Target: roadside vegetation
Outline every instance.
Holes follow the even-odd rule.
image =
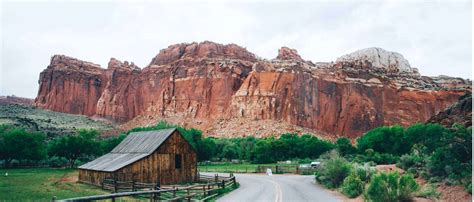
[[[437,183],[443,183],[449,185],[463,185],[467,192],[471,193],[472,182],[471,178],[472,158],[472,127],[466,128],[461,125],[454,125],[449,129],[437,124],[415,124],[406,128],[399,126],[386,126],[373,129],[356,140],[356,145],[347,144],[347,140],[338,140],[340,146],[343,141],[344,147],[339,146],[333,151],[320,157],[321,167],[315,174],[316,180],[328,188],[337,189],[350,198],[355,198],[362,194],[367,201],[401,201],[410,200],[416,196],[430,198],[438,198],[440,195],[433,186]],[[382,164],[395,164],[407,172],[375,172],[375,165]],[[424,179],[429,183],[424,186],[420,186],[414,178]]]

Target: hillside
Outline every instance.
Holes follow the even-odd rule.
[[[106,134],[113,133],[117,131],[116,127],[101,121],[97,121],[83,115],[76,115],[51,111],[49,110],[39,109],[32,106],[16,104],[0,103],[0,124],[9,124],[28,128],[30,130],[45,132],[49,138],[60,135],[71,133],[78,129],[94,129],[102,131]]]
[[[145,68],[141,69],[132,62],[122,62],[112,57],[106,69],[96,64],[62,55],[53,56],[49,65],[40,75],[40,87],[35,103],[37,107],[61,112],[102,117],[122,123],[127,127],[134,127],[144,125],[161,120],[203,130],[206,135],[219,136],[266,136],[279,133],[282,129],[288,132],[309,132],[322,135],[356,137],[377,126],[399,124],[405,126],[419,122],[424,122],[457,101],[460,96],[471,91],[471,81],[443,76],[439,77],[422,76],[401,54],[378,48],[368,48],[344,55],[333,62],[313,62],[305,60],[299,56],[296,50],[284,47],[279,50],[276,58],[269,60],[260,58],[244,48],[234,44],[225,45],[207,41],[199,43],[184,43],[172,45],[160,51]]]

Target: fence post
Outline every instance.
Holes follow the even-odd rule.
[[[225,182],[226,181],[222,180],[222,189],[225,189]]]
[[[159,192],[155,194],[155,198],[153,199],[156,199],[160,200],[161,194],[160,192]],[[161,187],[159,181],[158,181],[156,185],[156,189],[155,187],[156,190],[161,190]]]
[[[276,170],[275,168],[275,173],[278,173],[278,165],[275,166]]]
[[[52,202],[55,202],[57,199],[57,197],[55,196],[52,197]]]
[[[190,189],[188,186],[187,191],[187,201],[190,201],[191,199],[190,193]]]
[[[176,196],[176,190],[177,190],[173,185],[173,198],[177,197]]]
[[[217,184],[218,180],[218,174],[215,174],[215,181]]]
[[[296,166],[296,174],[300,174],[299,170],[299,166],[297,164]]]
[[[203,187],[203,196],[206,196],[206,185],[203,185],[202,189]]]

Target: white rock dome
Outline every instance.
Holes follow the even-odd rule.
[[[412,69],[408,61],[401,54],[394,52],[387,51],[381,48],[375,47],[370,48],[362,49],[349,54],[344,55],[338,58],[335,62],[342,62],[367,61],[371,62],[374,67],[384,68],[392,70],[397,69],[401,72],[412,72]]]

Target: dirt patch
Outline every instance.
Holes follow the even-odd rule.
[[[405,171],[404,170],[397,167],[396,166],[395,164],[389,164],[387,165],[378,165],[375,167],[377,171],[386,172],[397,172],[401,174],[405,173]]]
[[[459,185],[455,186],[449,186],[445,184],[440,184],[437,189],[441,194],[441,201],[452,202],[468,202],[472,201],[472,195],[465,191],[464,187]]]
[[[63,175],[59,180],[58,182],[63,183],[73,182],[77,182],[78,180],[78,175],[76,174],[70,173],[66,173],[68,174]]]

